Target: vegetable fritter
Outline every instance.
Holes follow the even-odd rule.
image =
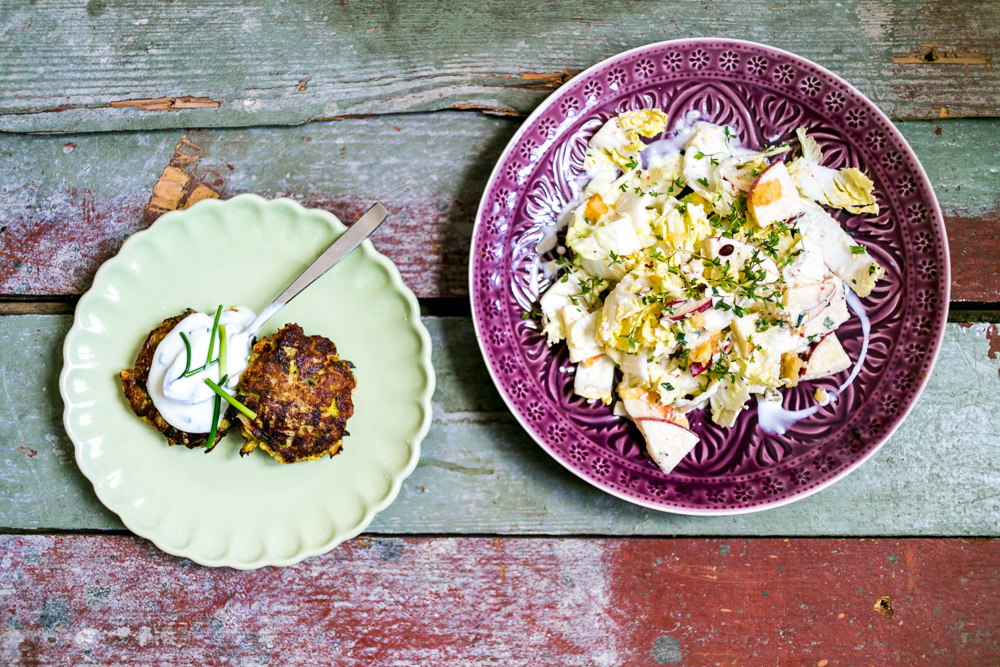
[[[350,362],[339,358],[335,344],[323,336],[306,336],[298,324],[288,324],[276,333],[272,339],[263,338],[254,345],[247,369],[242,374],[238,395],[243,404],[257,415],[255,420],[240,414],[241,429],[247,441],[241,451],[244,456],[259,446],[282,464],[305,460],[315,460],[326,454],[332,457],[341,451],[343,437],[347,435],[346,423],[354,411],[351,395],[356,383]]]
[[[188,308],[184,313],[167,319],[149,333],[139,352],[133,369],[124,369],[119,373],[124,393],[131,409],[139,418],[166,436],[169,445],[183,445],[191,449],[203,447],[207,444],[209,433],[191,433],[183,431],[169,424],[162,416],[154,405],[147,389],[147,382],[155,351],[160,342],[178,323],[195,311]],[[225,436],[231,423],[231,418],[235,410],[229,409],[220,421],[215,438],[215,444]]]

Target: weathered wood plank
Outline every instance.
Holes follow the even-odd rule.
[[[48,3],[7,2],[0,11],[0,131],[59,132],[294,124],[328,117],[469,108],[504,114],[526,114],[568,77],[609,56],[651,42],[691,36],[715,36],[754,40],[790,50],[832,69],[857,86],[896,119],[997,115],[1000,45],[995,38],[1000,11],[997,3],[848,0],[835,5],[821,3],[789,5],[781,0],[746,0],[733,12],[699,0],[623,3],[577,0],[525,4],[511,0],[490,3],[358,1],[319,4],[207,1],[192,5],[147,1],[127,4],[62,0]]]
[[[429,533],[663,535],[911,535],[1000,536],[1000,459],[995,455],[1000,433],[997,399],[1000,394],[1000,335],[995,324],[949,325],[938,365],[923,397],[904,425],[876,457],[833,487],[795,504],[762,513],[726,518],[694,518],[654,512],[625,503],[586,485],[547,456],[511,417],[487,375],[467,318],[425,318],[433,339],[433,357],[438,379],[432,428],[423,445],[421,462],[391,507],[377,516],[369,532],[381,534]],[[63,431],[56,379],[61,363],[61,341],[71,321],[67,316],[0,317],[0,498],[0,527],[16,529],[122,529],[119,519],[102,507],[74,463],[71,445]]]
[[[640,667],[662,665],[832,665],[985,666],[1000,660],[1000,541],[916,540],[529,539],[361,538],[293,567],[252,572],[205,568],[165,555],[136,538],[89,536],[0,536],[0,594],[4,602],[4,622],[0,627],[0,663],[24,665],[81,664],[386,665],[592,665]]]
[[[186,132],[177,131],[76,135],[65,137],[0,135],[0,293],[28,295],[79,294],[87,288],[97,267],[116,252],[124,238],[149,224],[162,210],[186,205],[199,196],[229,196],[250,191],[269,197],[290,196],[307,205],[328,209],[350,221],[375,199],[382,201],[394,215],[374,239],[375,246],[394,259],[409,286],[421,297],[454,297],[467,295],[467,257],[476,207],[490,170],[520,121],[449,113],[317,123],[302,127]],[[1000,155],[1000,120],[957,120],[937,122],[904,122],[899,125],[927,169],[941,200],[951,241],[954,301],[1000,302],[1000,170],[987,156]],[[976,157],[970,158],[968,146],[977,146]]]

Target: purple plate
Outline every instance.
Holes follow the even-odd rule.
[[[855,88],[822,67],[787,52],[751,42],[715,39],[690,39],[648,45],[611,58],[574,77],[540,105],[511,140],[494,170],[479,207],[471,248],[470,290],[476,334],[490,372],[510,410],[541,447],[575,474],[608,493],[648,508],[686,514],[724,515],[751,512],[792,502],[832,484],[872,456],[897,428],[918,399],[935,361],[946,323],[950,280],[949,255],[941,212],[928,179],[916,156],[888,118]],[[759,430],[753,400],[734,426],[724,430],[695,412],[690,421],[702,440],[670,475],[662,473],[646,456],[643,438],[629,421],[612,416],[610,408],[572,395],[572,368],[563,345],[548,348],[534,321],[521,319],[545,285],[538,275],[538,243],[573,197],[588,140],[605,121],[620,111],[658,106],[669,115],[668,129],[692,110],[706,120],[735,127],[744,145],[755,148],[793,138],[796,127],[808,127],[823,149],[825,166],[857,166],[872,178],[881,213],[876,217],[835,214],[886,270],[886,276],[863,302],[872,323],[869,351],[858,376],[838,400],[778,437]],[[815,387],[835,388],[846,378],[847,372],[783,391],[785,408],[798,409],[812,405]],[[854,316],[837,331],[849,355],[856,361],[862,342],[860,321]]]

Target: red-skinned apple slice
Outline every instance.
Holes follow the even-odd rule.
[[[808,354],[805,365],[800,371],[800,380],[804,381],[829,376],[847,369],[851,365],[851,361],[834,332],[830,333],[821,340]]]
[[[677,311],[667,317],[672,321],[679,321],[699,312],[703,312],[711,306],[712,302],[711,298],[700,300],[689,300]]]

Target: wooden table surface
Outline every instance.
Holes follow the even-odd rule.
[[[780,0],[625,2],[391,2],[111,2],[2,0],[0,12],[0,665],[293,665],[1000,665],[1000,399],[1000,2],[887,0],[791,3]],[[627,48],[687,36],[722,36],[760,41],[798,53],[842,75],[890,115],[922,161],[939,196],[949,236],[953,274],[951,313],[938,365],[916,409],[875,457],[835,486],[787,507],[739,517],[697,518],[646,511],[590,488],[546,456],[511,417],[491,382],[474,339],[467,296],[467,256],[476,205],[494,162],[527,113],[574,73]],[[394,261],[421,302],[438,376],[432,425],[417,469],[364,535],[296,566],[247,572],[206,568],[162,552],[126,531],[77,469],[62,423],[57,380],[74,303],[122,241],[166,211],[243,192],[288,197],[352,220],[371,199],[385,202],[393,217],[373,243]]]

